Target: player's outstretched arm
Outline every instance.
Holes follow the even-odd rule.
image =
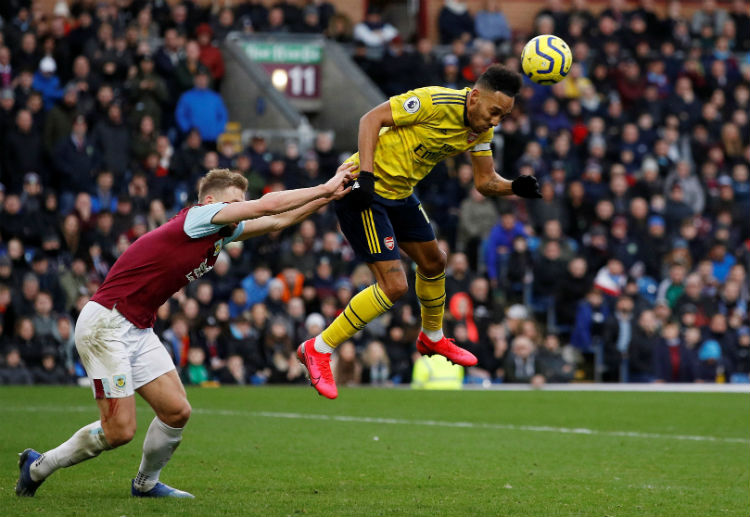
[[[472,162],[475,186],[480,193],[486,196],[505,196],[514,194],[526,198],[541,198],[538,182],[533,176],[529,176],[523,175],[511,181],[501,177],[494,169],[494,164],[491,156],[472,156]]]
[[[358,144],[360,163],[360,170],[356,180],[352,187],[352,193],[348,199],[352,206],[356,206],[360,210],[368,208],[372,203],[374,196],[376,178],[373,172],[374,168],[374,154],[381,128],[395,125],[389,100],[377,106],[361,117],[359,125]]]
[[[215,214],[211,222],[215,224],[230,224],[278,214],[299,208],[318,199],[325,199],[329,202],[338,193],[344,190],[344,184],[352,179],[351,167],[339,167],[335,175],[325,183],[314,187],[269,193],[256,200],[230,203]]]
[[[360,159],[360,170],[365,171],[372,172],[374,167],[374,154],[381,128],[394,126],[395,124],[391,110],[390,101],[385,101],[369,111],[362,116],[359,121],[358,148]]]
[[[245,221],[243,231],[236,240],[245,240],[249,238],[284,229],[290,226],[297,224],[305,219],[310,215],[330,202],[342,198],[350,192],[351,187],[344,187],[343,182],[337,191],[330,197],[319,198],[307,204],[297,208],[280,214],[265,216],[255,219]],[[349,173],[355,169],[356,165],[352,163],[344,163],[337,169],[337,174],[342,170]]]

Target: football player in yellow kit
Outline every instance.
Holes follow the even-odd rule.
[[[486,196],[516,195],[528,198],[541,198],[537,181],[533,176],[521,176],[510,182],[495,172],[490,145],[495,126],[511,112],[522,83],[520,74],[494,64],[480,76],[473,88],[458,90],[440,87],[424,87],[393,97],[365,114],[360,120],[358,140],[359,152],[348,159],[359,165],[359,174],[349,195],[337,204],[336,211],[343,232],[359,257],[367,263],[377,281],[353,297],[342,313],[319,335],[301,344],[297,351],[298,358],[308,369],[313,386],[325,397],[336,398],[337,390],[330,367],[330,356],[334,349],[392,307],[393,303],[407,292],[407,278],[400,259],[399,247],[417,264],[415,289],[421,306],[422,330],[417,341],[417,350],[424,355],[441,354],[456,364],[471,366],[477,363],[476,357],[443,335],[442,326],[445,301],[445,271],[447,259],[439,247],[428,217],[412,189],[439,162],[448,157],[470,151],[475,187]]]

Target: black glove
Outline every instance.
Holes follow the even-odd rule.
[[[369,208],[373,201],[374,195],[374,187],[376,179],[372,172],[365,171],[361,171],[352,185],[352,189],[346,197],[349,206],[361,211]]]
[[[527,175],[522,175],[512,181],[512,190],[515,195],[524,198],[542,198],[542,197],[537,179],[533,176]]]

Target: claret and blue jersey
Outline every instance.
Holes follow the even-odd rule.
[[[176,292],[191,281],[200,277],[211,270],[223,246],[237,238],[243,232],[244,224],[240,222],[234,229],[229,226],[213,224],[212,219],[227,203],[216,203],[183,209],[165,224],[139,238],[117,260],[92,300],[109,309],[115,308],[133,324],[140,328],[148,328],[153,325],[157,309]]]

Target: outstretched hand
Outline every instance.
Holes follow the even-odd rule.
[[[356,163],[346,162],[340,165],[337,170],[335,175],[325,183],[327,193],[325,197],[334,200],[340,199],[350,192],[351,188],[346,186],[354,177],[352,173],[357,167]]]

